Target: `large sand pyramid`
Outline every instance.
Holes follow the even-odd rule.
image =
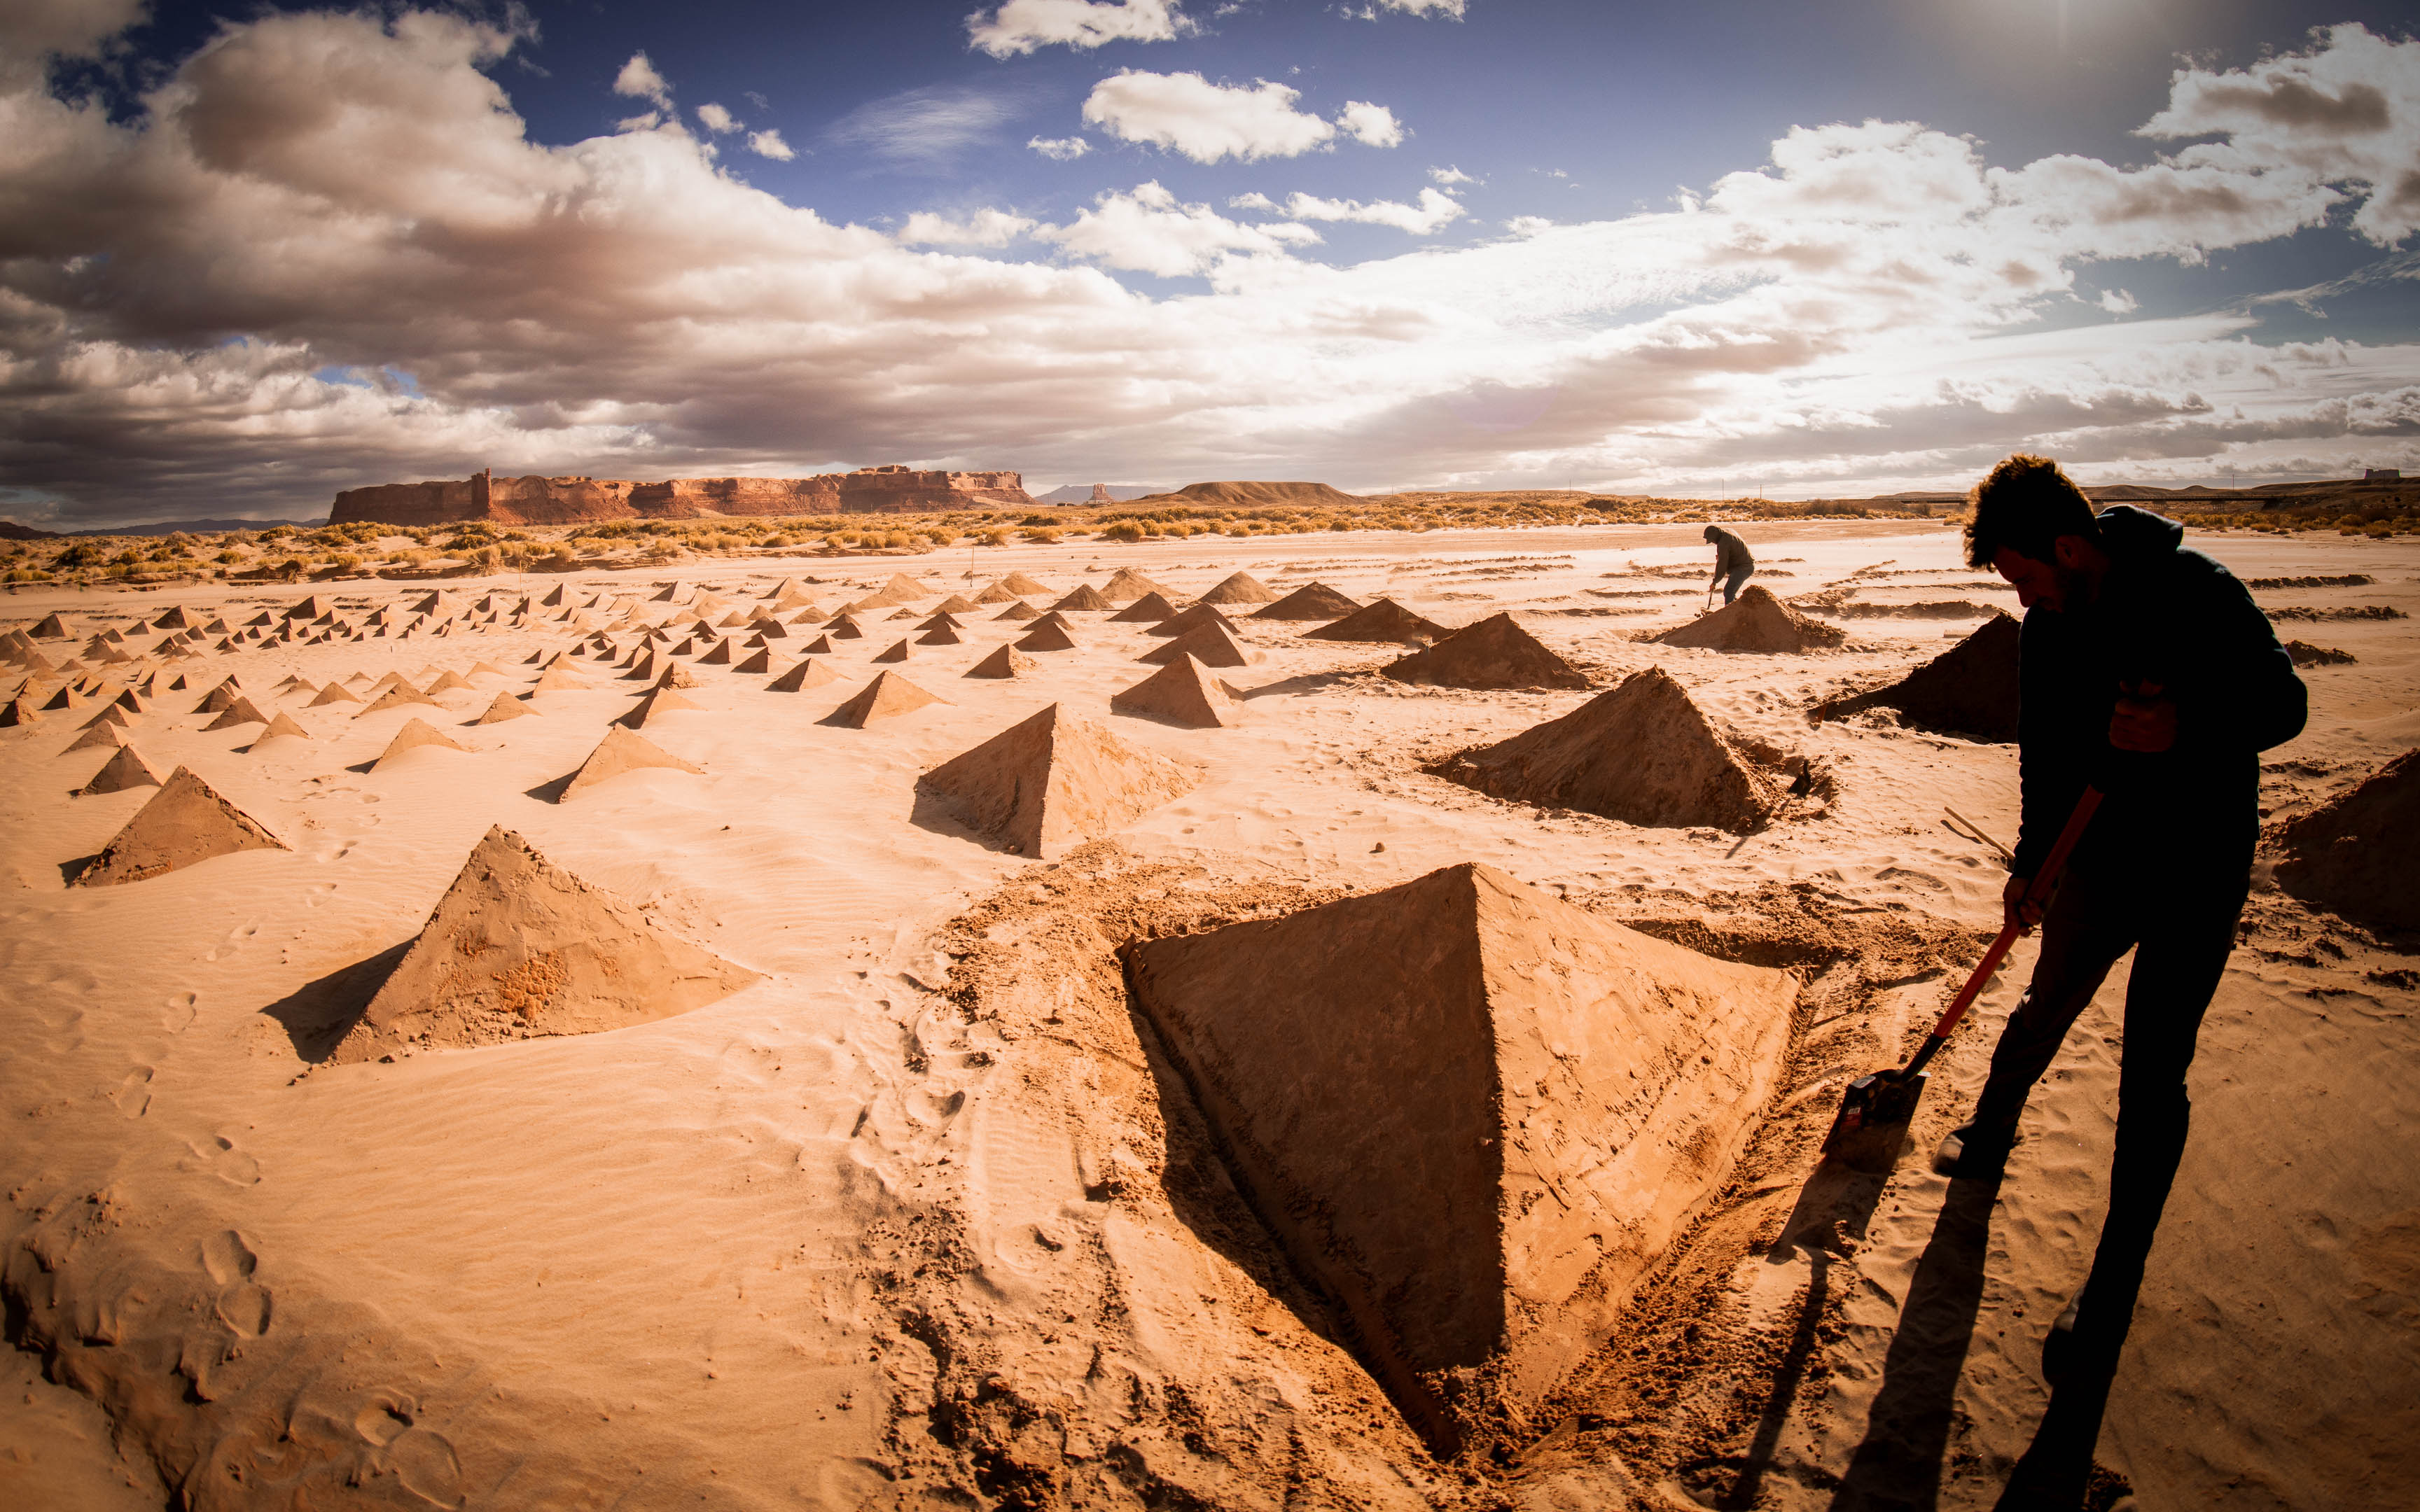
[[[119,745],[92,779],[72,792],[77,796],[111,794],[141,786],[162,786],[162,779],[132,745]]]
[[[1638,1285],[1708,1197],[1723,1188],[1775,1086],[1788,1038],[1796,982],[1782,972],[1718,962],[1595,917],[1481,864],[1462,864],[1388,889],[1290,915],[1125,947],[1132,991],[1224,1144],[1233,1175],[1297,1264],[1342,1304],[1365,1364],[1435,1447],[1451,1454],[1479,1423],[1504,1421],[1513,1431],[1607,1331]]]
[[[1102,596],[1115,602],[1122,602],[1161,593],[1161,587],[1147,577],[1130,568],[1120,567],[1099,590]]]
[[[1363,607],[1359,602],[1322,583],[1313,581],[1299,588],[1253,613],[1252,618],[1292,621],[1333,621],[1343,617]]]
[[[663,767],[700,775],[704,768],[674,756],[622,725],[615,724],[566,784],[557,801],[566,801],[583,790],[630,771]]]
[[[1196,770],[1121,739],[1098,725],[1075,718],[1056,703],[923,776],[918,784],[978,831],[993,837],[1010,853],[1041,859],[1054,858],[1075,846],[1113,832],[1141,814],[1192,789],[1201,779]]]
[[[1212,605],[1264,604],[1277,602],[1280,596],[1247,573],[1238,570],[1200,596],[1199,603]]]
[[[411,751],[430,748],[463,752],[465,748],[422,719],[415,717],[407,721],[372,764],[372,770],[381,770],[397,762]]]
[[[1808,711],[1819,721],[1882,705],[1898,709],[1906,724],[1996,744],[2016,740],[2019,710],[2019,655],[2022,639],[2022,622],[1998,612],[1946,652],[1920,666],[1897,682],[1865,693],[1828,702]]]
[[[1751,584],[1731,604],[1652,639],[1668,645],[1730,652],[1799,653],[1814,648],[1839,646],[1845,640],[1844,632],[1787,608],[1762,587]]]
[[[669,933],[626,901],[582,882],[551,863],[518,835],[494,825],[476,846],[404,957],[329,1057],[338,1063],[373,1060],[400,1052],[602,1031],[665,1018],[704,1006],[763,979]]]
[[[2420,751],[2408,750],[2390,761],[2352,790],[2278,827],[2271,839],[2282,855],[2274,869],[2275,879],[2285,890],[2361,922],[2397,929],[2420,929],[2420,871],[2412,861],[2420,851]]]
[[[1080,584],[1049,607],[1055,611],[1103,611],[1112,609],[1116,606],[1099,591],[1087,584]]]
[[[1178,613],[1175,608],[1159,591],[1154,590],[1144,594],[1110,617],[1109,622],[1157,625]]]
[[[106,845],[74,881],[80,887],[114,886],[140,881],[221,856],[259,849],[289,849],[268,830],[227,801],[186,767],[178,766],[161,789]]]
[[[801,660],[786,669],[767,686],[770,691],[792,693],[839,681],[839,674],[831,670],[828,662],[811,658]]]
[[[1383,596],[1341,619],[1306,633],[1305,639],[1379,643],[1433,642],[1450,634],[1446,627],[1429,620]]]
[[[1740,834],[1758,828],[1782,792],[1743,756],[1726,734],[1706,718],[1677,682],[1658,669],[1650,667],[1562,717],[1543,723],[1503,742],[1460,753],[1433,768],[1437,774],[1498,797],[1590,812],[1641,825],[1673,827],[1707,825]]]
[[[1404,656],[1382,669],[1387,677],[1404,683],[1478,689],[1535,688],[1585,688],[1590,686],[1586,675],[1539,641],[1508,612],[1502,612],[1456,632],[1423,650]]]
[[[1189,655],[1181,655],[1148,678],[1111,696],[1110,706],[1114,712],[1163,720],[1188,728],[1222,728],[1243,723],[1243,707],[1224,686],[1210,676],[1202,665]]]
[[[933,703],[946,702],[893,671],[881,671],[863,688],[818,722],[841,728],[861,729],[880,720],[898,717]]]

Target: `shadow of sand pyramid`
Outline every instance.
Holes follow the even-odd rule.
[[[2019,706],[2019,657],[2023,624],[2011,616],[1998,612],[1947,650],[1886,687],[1828,702],[1807,711],[1811,720],[1830,719],[1879,706],[1897,709],[1907,725],[1992,743],[2011,743],[2016,739]]]

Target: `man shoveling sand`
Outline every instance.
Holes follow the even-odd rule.
[[[2181,548],[2180,524],[2121,504],[2099,513],[2052,459],[2018,454],[2001,462],[1977,489],[1966,539],[1969,564],[1993,567],[2018,589],[2024,606],[2019,735],[2023,819],[2006,897],[2010,920],[2043,927],[2032,981],[2000,1037],[1972,1119],[1944,1141],[1935,1165],[1960,1179],[1998,1179],[2030,1090],[2118,957],[2133,949],[2109,1210],[2088,1279],[2045,1343],[2045,1372],[2056,1391],[2042,1430],[2009,1493],[2055,1499],[2084,1471],[2164,1205],[2184,1148],[2190,1109],[2185,1084],[2200,1025],[2233,944],[2257,832],[2258,752],[2302,732],[2306,694],[2285,650],[2242,584],[2211,558]],[[2045,908],[2027,902],[2026,888],[2087,785],[2106,795]]]
[[[1725,605],[1730,604],[1754,570],[1754,561],[1745,544],[1736,535],[1710,523],[1703,532],[1704,539],[1715,548],[1716,558],[1708,588],[1709,602],[1715,584],[1721,584]]]

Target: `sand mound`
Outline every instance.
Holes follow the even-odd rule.
[[[1731,652],[1801,653],[1810,649],[1841,645],[1845,633],[1787,608],[1762,587],[1751,584],[1730,605],[1653,638],[1656,641],[1675,646]]]
[[[1114,602],[1123,602],[1162,593],[1160,586],[1145,576],[1129,568],[1120,568],[1100,589],[1102,596]]]
[[[955,645],[963,643],[963,640],[951,625],[938,625],[917,637],[914,643],[920,645]]]
[[[839,678],[827,662],[805,658],[792,666],[774,679],[768,686],[768,691],[795,692],[837,682]]]
[[[1156,637],[1173,639],[1203,625],[1215,625],[1232,634],[1234,630],[1234,624],[1214,605],[1203,602],[1149,626],[1147,633]]]
[[[1040,618],[1044,612],[1019,599],[1011,603],[1009,608],[994,617],[995,621],[1023,622]]]
[[[395,708],[417,705],[436,706],[435,702],[405,683],[398,682],[366,704],[357,713],[356,717],[363,717]],[[229,716],[222,716],[223,723]],[[249,707],[248,701],[243,701],[245,706]]]
[[[1012,594],[1020,597],[1048,596],[1053,591],[1022,572],[1014,572],[1000,580],[999,586]]]
[[[756,650],[749,656],[737,661],[732,668],[735,672],[744,674],[757,674],[777,673],[786,671],[789,665],[788,660],[776,656],[769,647],[763,647]]]
[[[1358,506],[1364,501],[1322,483],[1302,481],[1214,481],[1195,483],[1156,498],[1199,504],[1335,508],[1341,506]]]
[[[360,699],[340,683],[332,681],[318,691],[309,702],[307,707],[317,707],[338,702],[361,702]]]
[[[2275,880],[2288,892],[2362,923],[2398,929],[2420,929],[2420,871],[2411,860],[2420,850],[2420,751],[2407,751],[2390,761],[2355,788],[2309,813],[2276,826],[2270,839],[2282,856],[2274,868]]]
[[[38,639],[72,639],[75,633],[60,614],[54,612],[46,616],[27,632],[30,637]]]
[[[1144,594],[1125,609],[1112,615],[1109,623],[1131,623],[1156,625],[1174,616],[1177,612],[1174,605],[1156,590]]]
[[[1590,686],[1586,675],[1539,641],[1506,611],[1452,633],[1423,651],[1407,655],[1383,669],[1385,675],[1399,682],[1475,689],[1539,688],[1585,688]]]
[[[471,689],[475,691],[475,686],[467,677],[448,670],[430,680],[423,689],[424,694],[433,699],[439,693],[458,689]]]
[[[928,631],[938,628],[962,629],[964,624],[947,610],[937,610],[917,625],[916,629],[920,631]]]
[[[1723,1187],[1778,1076],[1796,988],[1786,973],[1718,962],[1600,918],[1482,865],[1463,864],[1389,889],[1273,918],[1125,948],[1133,993],[1220,1135],[1233,1174],[1299,1267],[1343,1304],[1365,1364],[1435,1447],[1451,1454],[1468,1429],[1500,1417],[1515,1428],[1606,1333],[1638,1284],[1704,1201]]]
[[[1026,674],[1035,670],[1039,664],[1013,647],[1003,644],[985,656],[961,676],[970,678],[1006,679]]]
[[[1015,599],[1016,595],[1001,582],[995,581],[977,594],[974,601],[978,606],[1006,603]]]
[[[1076,649],[1077,643],[1063,624],[1041,624],[1019,639],[1015,644],[1016,649],[1026,652],[1051,652]]]
[[[249,723],[266,723],[269,717],[256,708],[248,698],[239,697],[229,707],[203,728],[208,733]]]
[[[872,662],[878,664],[892,664],[903,663],[910,659],[912,654],[910,643],[904,639],[874,656]]]
[[[592,686],[570,674],[567,669],[561,667],[551,667],[542,673],[530,689],[534,693],[554,691],[582,690]]]
[[[1181,636],[1142,655],[1137,660],[1156,665],[1171,665],[1180,656],[1189,656],[1206,666],[1227,668],[1256,664],[1264,658],[1260,653],[1248,649],[1220,625],[1200,625]]]
[[[620,724],[610,726],[606,736],[565,785],[558,801],[566,801],[580,792],[629,771],[653,768],[666,768],[702,775],[703,768],[674,756]]]
[[[1376,643],[1435,642],[1450,634],[1447,628],[1404,608],[1388,598],[1381,597],[1340,620],[1306,633],[1306,639]]]
[[[1136,685],[1113,695],[1109,702],[1113,712],[1159,719],[1189,728],[1220,728],[1236,726],[1243,721],[1243,706],[1189,655],[1180,655],[1158,671]]]
[[[1322,583],[1312,581],[1252,613],[1251,618],[1290,621],[1333,621],[1343,617],[1363,607],[1359,602]]]
[[[1495,796],[1544,806],[1577,810],[1641,825],[1670,827],[1707,825],[1740,834],[1756,829],[1781,795],[1696,706],[1683,687],[1658,668],[1638,671],[1567,716],[1536,726],[1506,741],[1461,753],[1434,768],[1436,774]]]
[[[478,843],[404,957],[329,1057],[338,1063],[359,1062],[427,1048],[477,1046],[511,1041],[610,1030],[687,1012],[752,984],[763,978],[671,934],[633,905],[555,867],[519,836],[495,825]]]
[[[863,629],[852,616],[843,613],[827,623],[825,628],[827,637],[841,639],[862,639]]]
[[[1192,789],[1201,779],[1197,771],[1123,740],[1098,725],[1071,717],[1057,703],[923,775],[917,784],[977,830],[994,838],[1010,853],[1041,859],[1054,858],[1075,846],[1113,832],[1141,814]]]
[[[140,786],[162,786],[162,779],[145,761],[132,745],[120,745],[89,781],[73,791],[72,795],[82,796],[115,793]]]
[[[2352,655],[2336,649],[2321,647],[2296,640],[2288,640],[2285,647],[2296,667],[2352,664],[2357,660]]]
[[[140,881],[219,856],[244,851],[288,848],[256,821],[234,807],[184,766],[178,766],[147,805],[111,840],[74,881],[80,887],[114,886]]]
[[[60,754],[66,754],[87,748],[102,748],[115,749],[127,744],[124,729],[118,723],[97,720],[87,724],[79,735]]]
[[[843,728],[861,729],[879,720],[899,717],[933,703],[946,702],[896,673],[884,671],[818,723]]]
[[[700,665],[729,666],[735,659],[735,641],[732,638],[720,639],[699,657]],[[752,642],[761,647],[763,643],[763,636],[752,638]]]
[[[953,594],[936,606],[935,614],[956,614],[976,612],[980,605],[960,594]]]
[[[2020,694],[2019,661],[2023,623],[2006,614],[1996,614],[1946,652],[1916,669],[1899,682],[1865,693],[1827,702],[1809,710],[1810,719],[1833,718],[1884,705],[1900,711],[1907,724],[1991,743],[2010,743],[2017,738]]]
[[[1116,605],[1098,591],[1088,585],[1080,585],[1049,607],[1055,611],[1079,610],[1084,611],[1100,611],[1112,609]]]
[[[371,766],[372,771],[382,769],[412,750],[432,747],[460,752],[468,749],[421,719],[416,717],[409,720],[396,734]]]
[[[696,710],[701,707],[668,686],[651,688],[639,702],[618,717],[616,722],[634,730],[644,728],[670,712],[681,710]]]
[[[253,749],[256,749],[271,740],[288,737],[309,740],[313,738],[308,730],[281,710],[269,723],[255,742]]]

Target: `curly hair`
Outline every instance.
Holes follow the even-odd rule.
[[[1972,511],[1964,530],[1966,562],[1972,567],[1989,569],[1996,553],[2004,548],[2042,563],[2054,561],[2057,537],[2073,534],[2097,543],[2100,532],[2093,503],[2053,458],[2017,453],[2001,460],[1969,495]]]

